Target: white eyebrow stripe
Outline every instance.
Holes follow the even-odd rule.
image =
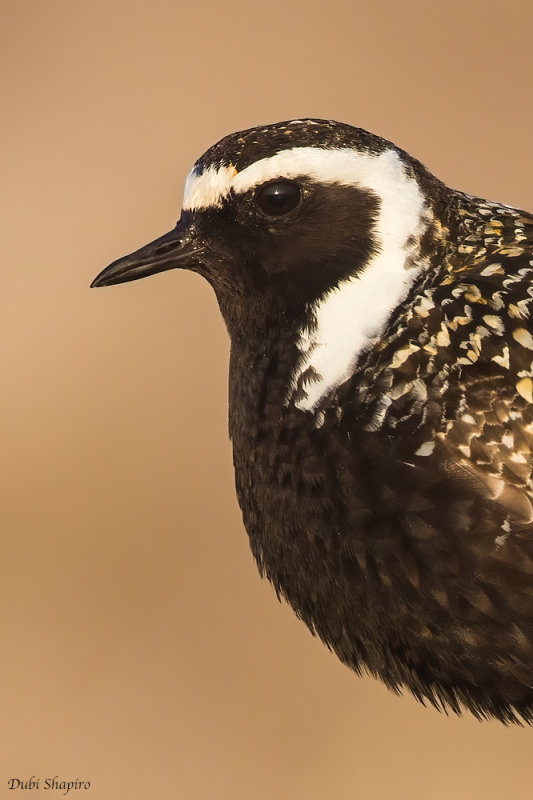
[[[194,167],[189,173],[185,182],[183,205],[183,210],[193,210],[212,207],[220,207],[222,199],[230,193],[232,178],[237,174],[234,165],[217,168],[212,166],[198,175]]]
[[[389,193],[397,183],[396,192],[403,192],[408,179],[402,162],[396,150],[391,148],[378,154],[357,151],[351,148],[336,149],[312,147],[297,147],[284,150],[272,156],[256,161],[238,173],[233,165],[218,167],[211,166],[198,175],[193,167],[186,180],[183,207],[185,211],[220,206],[231,190],[238,194],[244,193],[265,182],[279,178],[293,179],[302,176],[324,183],[364,187],[375,191],[379,195],[385,181]]]
[[[235,176],[231,186],[236,193],[245,193],[256,186],[279,177],[291,179],[304,176],[323,183],[347,185],[370,186],[371,179],[376,167],[376,160],[382,157],[383,153],[378,156],[346,148],[340,149],[329,149],[309,147],[299,147],[281,151],[275,155],[255,162]],[[389,154],[397,158],[396,152],[390,149]]]

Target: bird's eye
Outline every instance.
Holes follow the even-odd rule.
[[[278,181],[266,184],[260,187],[255,194],[255,201],[260,210],[266,215],[274,217],[283,216],[293,210],[299,203],[301,199],[301,191],[298,185],[294,183],[286,181]]]

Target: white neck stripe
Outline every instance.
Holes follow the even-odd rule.
[[[390,149],[378,155],[358,154],[358,183],[374,192],[380,200],[378,215],[373,232],[377,250],[360,273],[342,282],[318,302],[313,309],[315,323],[311,329],[300,330],[299,348],[302,354],[302,359],[292,378],[288,401],[304,373],[309,369],[315,377],[302,387],[306,393],[295,403],[300,410],[312,411],[324,397],[333,391],[349,378],[360,354],[382,334],[392,312],[405,298],[424,264],[416,260],[420,245],[420,237],[427,227],[430,214],[416,180],[408,176],[396,151]],[[355,173],[346,176],[355,184]]]

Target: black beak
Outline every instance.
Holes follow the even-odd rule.
[[[92,282],[91,287],[106,286],[136,280],[157,273],[175,268],[186,268],[193,269],[200,264],[198,257],[204,248],[196,241],[194,228],[180,220],[174,229],[134,252],[115,261],[102,271]]]

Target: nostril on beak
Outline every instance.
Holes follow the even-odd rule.
[[[172,251],[175,251],[176,247],[175,242],[162,244],[156,248],[155,253],[157,255],[164,255]]]

